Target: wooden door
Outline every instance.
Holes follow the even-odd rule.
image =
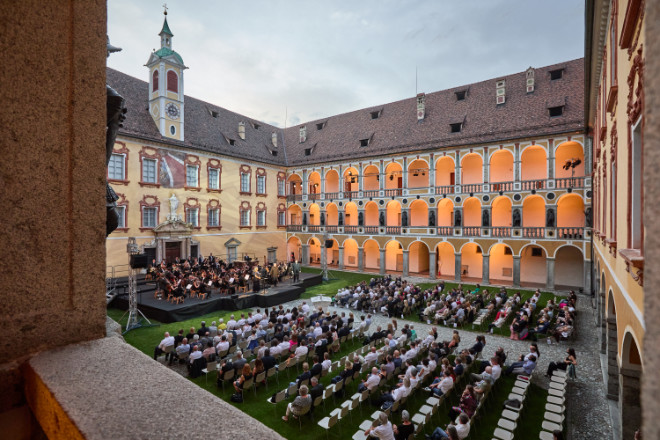
[[[166,247],[165,258],[167,262],[174,262],[176,258],[181,257],[181,242],[166,242]]]

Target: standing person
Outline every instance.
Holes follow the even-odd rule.
[[[300,277],[301,267],[299,261],[295,259],[292,265],[293,275],[293,282],[298,282]]]

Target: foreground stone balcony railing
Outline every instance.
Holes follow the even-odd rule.
[[[287,232],[310,233],[320,233],[354,235],[421,236],[431,236],[454,237],[458,238],[467,237],[520,238],[529,239],[562,240],[591,240],[592,229],[588,227],[508,227],[494,226],[489,227],[475,226],[438,226],[434,227],[428,226],[361,226],[351,225],[347,226],[331,225],[326,226],[316,225],[287,225]]]
[[[591,187],[591,177],[577,176],[576,177],[530,180],[460,184],[439,186],[398,188],[355,191],[347,191],[301,194],[287,194],[287,202],[305,201],[355,199],[368,198],[387,198],[411,195],[431,195],[468,194],[472,195],[477,194],[502,193],[508,192],[566,190],[570,192],[574,189],[583,189]]]

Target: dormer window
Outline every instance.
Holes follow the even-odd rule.
[[[316,126],[317,130],[319,130],[319,131],[323,129],[324,128],[325,128],[326,123],[324,122],[320,122],[322,123],[317,123]]]
[[[554,107],[550,107],[548,108],[550,117],[558,117],[563,115],[563,112],[564,106],[558,106]]]
[[[259,130],[260,126],[260,125],[256,123],[252,123],[252,125],[255,130]]]
[[[552,81],[562,79],[563,77],[563,73],[564,69],[557,69],[549,72],[550,74],[550,78]]]
[[[463,91],[459,91],[455,92],[457,101],[461,101],[465,100],[467,94],[467,90],[461,90]]]
[[[462,123],[452,123],[451,125],[450,123],[451,133],[458,133],[462,131]]]
[[[312,151],[312,148],[306,148],[305,151],[305,156],[310,156]]]
[[[211,113],[214,118],[218,118],[219,117],[219,113],[216,111],[211,111]]]
[[[230,146],[234,146],[235,144],[235,140],[233,139],[228,139],[228,142]]]
[[[369,144],[369,139],[361,139],[360,142],[360,147],[367,147]]]
[[[380,109],[379,111],[374,111],[370,113],[371,117],[371,119],[378,119],[380,117],[381,113]]]

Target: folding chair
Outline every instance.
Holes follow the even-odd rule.
[[[205,383],[207,384],[208,377],[208,373],[211,372],[216,372],[217,374],[217,361],[210,361],[212,362],[208,362],[206,368],[202,369],[202,373],[206,374],[205,375]]]
[[[328,432],[338,421],[338,414],[329,417],[325,417],[318,422],[317,424],[323,428],[325,430],[326,434],[326,438],[328,438]]]

